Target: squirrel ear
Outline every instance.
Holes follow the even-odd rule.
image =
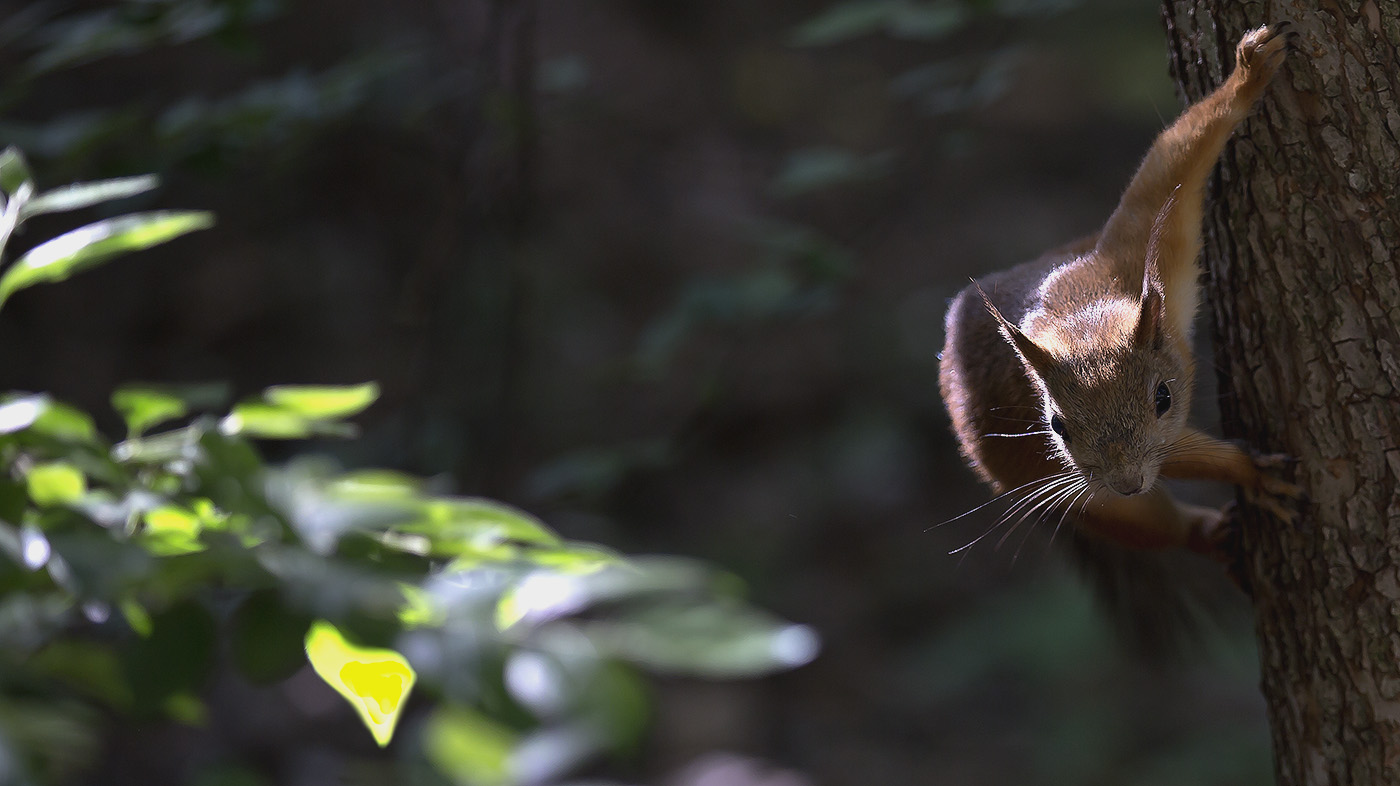
[[[1165,307],[1162,288],[1159,281],[1149,278],[1145,283],[1140,305],[1140,313],[1134,336],[1134,345],[1159,351],[1164,343]]]
[[[1163,333],[1166,321],[1164,287],[1160,274],[1160,265],[1167,239],[1165,235],[1170,214],[1176,203],[1179,184],[1164,203],[1154,220],[1144,263],[1144,276],[1139,318],[1134,337],[1135,345],[1160,350],[1164,339]]]
[[[1052,366],[1053,360],[1050,354],[1037,344],[1015,325],[1005,318],[978,284],[974,283],[988,311],[998,323],[1002,335],[1018,354],[1027,368],[1034,373],[1041,376]]]

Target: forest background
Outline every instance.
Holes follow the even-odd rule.
[[[380,383],[383,396],[359,419],[361,439],[312,445],[351,466],[389,466],[532,511],[566,537],[599,542],[624,552],[698,556],[739,576],[755,603],[817,631],[823,648],[814,663],[767,679],[714,682],[660,674],[650,681],[649,729],[639,750],[588,771],[627,782],[686,784],[1269,783],[1267,737],[1244,605],[1217,576],[1219,602],[1239,613],[1173,667],[1127,652],[1046,543],[1050,528],[950,555],[996,520],[995,510],[936,527],[988,498],[958,457],[935,386],[944,306],[970,276],[1007,266],[1097,228],[1156,132],[1177,113],[1156,3],[1109,0],[656,2],[136,0],[121,3],[9,4],[0,12],[0,140],[24,149],[43,185],[156,171],[164,181],[157,204],[213,210],[217,227],[12,301],[0,317],[7,388],[48,391],[121,427],[106,400],[122,382],[223,382],[239,397],[276,383]],[[374,754],[337,738],[261,739],[245,717],[238,744],[259,751],[265,772],[236,769],[240,782],[318,783]],[[189,763],[143,764],[183,731],[109,728],[99,759],[108,783],[165,782]],[[237,724],[239,692],[211,697],[214,717]],[[37,221],[10,254],[60,231]],[[266,453],[284,461],[307,446],[275,444]],[[234,777],[214,763],[201,783]]]

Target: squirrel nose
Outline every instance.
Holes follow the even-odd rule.
[[[1146,475],[1142,471],[1132,474],[1125,474],[1106,479],[1107,484],[1114,492],[1126,496],[1133,496],[1144,491],[1147,484]]]

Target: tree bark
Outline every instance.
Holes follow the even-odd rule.
[[[1240,34],[1263,23],[1290,20],[1299,34],[1288,63],[1255,115],[1243,126],[1222,160],[1205,223],[1205,255],[1226,429],[1260,449],[1297,456],[1297,480],[1312,496],[1299,524],[1286,527],[1252,510],[1242,511],[1245,569],[1256,612],[1263,690],[1268,704],[1278,779],[1281,784],[1400,784],[1400,397],[1400,142],[1400,62],[1400,8],[1389,2],[1244,2],[1240,0],[1164,0],[1163,12],[1178,89],[1188,102],[1200,99],[1227,74]]]

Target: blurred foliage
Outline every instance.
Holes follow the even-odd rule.
[[[123,387],[111,402],[127,423],[127,438],[113,443],[96,431],[92,417],[41,393],[10,394],[0,410],[0,783],[55,783],[93,764],[104,715],[200,726],[210,721],[202,696],[228,647],[234,668],[251,684],[280,683],[309,664],[352,704],[381,746],[388,744],[418,680],[429,700],[413,704],[417,754],[452,782],[467,784],[548,783],[599,752],[631,750],[643,729],[648,699],[632,667],[716,677],[753,676],[806,663],[816,654],[815,635],[745,605],[735,581],[688,560],[626,559],[594,544],[565,541],[530,515],[494,501],[429,493],[424,482],[390,471],[342,471],[327,460],[307,456],[279,468],[263,463],[251,440],[354,435],[347,420],[375,402],[376,384],[342,387],[276,386],[214,418],[202,413],[220,394],[208,387]],[[13,292],[211,224],[206,213],[160,211],[112,217],[35,246],[0,274],[0,302]],[[30,214],[88,206],[155,187],[152,177],[93,183],[38,193],[23,157],[12,147],[0,155],[0,248]]]
[[[34,3],[0,22],[0,40],[25,55],[14,72],[7,74],[0,96],[0,137],[47,161],[61,175],[85,170],[115,154],[134,154],[146,166],[164,170],[180,164],[209,168],[233,164],[246,152],[271,153],[279,160],[289,160],[330,123],[348,118],[370,106],[393,104],[397,115],[414,117],[423,107],[407,105],[389,85],[413,65],[414,56],[405,48],[363,51],[319,71],[299,67],[283,75],[256,79],[219,98],[208,98],[205,86],[190,84],[183,93],[156,91],[140,102],[74,111],[35,122],[17,122],[7,111],[41,88],[46,77],[115,57],[131,56],[207,40],[234,58],[250,58],[258,49],[254,28],[286,13],[282,0],[126,0],[93,10],[67,10],[56,4]]]

